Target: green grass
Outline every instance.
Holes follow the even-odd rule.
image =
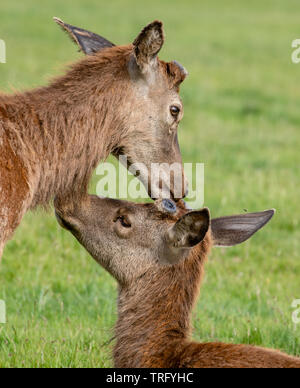
[[[299,225],[300,203],[300,140],[299,87],[300,67],[291,63],[291,41],[300,37],[299,11],[300,5],[298,0],[208,1],[131,1],[67,0],[27,1],[2,0],[0,7],[0,37],[7,43],[7,65],[0,64],[0,89],[7,91],[18,90],[43,84],[52,76],[62,72],[65,65],[81,56],[51,20],[52,16],[58,16],[74,24],[91,29],[120,44],[132,41],[140,28],[155,18],[164,20],[167,36],[161,58],[181,61],[191,73],[181,91],[185,107],[185,117],[180,128],[180,140],[184,162],[205,162],[205,202],[215,216],[276,207],[277,213],[272,223],[246,244],[227,250],[215,249],[207,266],[206,277],[194,317],[194,338],[203,341],[218,340],[237,343],[249,343],[272,347],[300,356],[300,327],[292,323],[292,301],[300,298],[300,234]],[[0,299],[6,300],[8,323],[0,326],[0,367],[106,367],[112,365],[110,340],[116,316],[116,283],[89,256],[69,234],[60,229],[51,213],[36,212],[27,214],[12,241],[7,244],[0,270]]]

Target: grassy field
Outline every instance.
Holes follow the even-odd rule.
[[[64,65],[80,57],[75,48],[51,20],[52,16],[58,16],[73,24],[94,30],[116,43],[123,44],[132,41],[143,26],[154,19],[163,19],[167,36],[166,43],[160,55],[165,60],[177,60],[184,64],[191,74],[182,87],[181,93],[185,106],[185,116],[180,128],[180,140],[184,162],[205,162],[205,205],[210,207],[213,216],[274,208],[278,211],[272,223],[250,241],[236,248],[213,250],[198,305],[194,315],[195,339],[203,341],[217,340],[275,347],[300,357],[300,326],[292,323],[292,301],[300,298],[300,232],[299,225],[300,203],[300,133],[299,88],[300,66],[291,63],[291,41],[300,37],[299,11],[300,5],[298,0],[208,1],[159,1],[115,0],[110,2],[97,0],[34,1],[1,0],[0,9],[0,38],[7,42],[7,64],[0,64],[0,89],[9,92],[45,84],[50,77],[63,72]],[[8,324],[0,326],[0,367],[108,367],[112,365],[110,340],[116,316],[116,284],[89,256],[68,233],[59,228],[52,213],[38,212],[27,214],[14,237],[7,245],[0,269],[0,299],[6,300]]]

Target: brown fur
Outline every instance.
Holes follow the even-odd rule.
[[[178,66],[155,60],[148,70],[151,75],[151,82],[144,78],[135,61],[133,45],[106,48],[91,56],[86,57],[73,66],[65,76],[59,78],[46,87],[11,96],[0,94],[0,257],[4,244],[18,225],[26,211],[39,205],[47,206],[52,198],[57,195],[64,197],[73,192],[85,192],[94,168],[112,152],[115,156],[126,154],[130,164],[139,162],[148,164],[152,162],[182,163],[177,138],[177,126],[182,115],[175,120],[171,120],[169,111],[164,105],[179,100],[177,93],[179,84],[185,77]],[[165,123],[156,111],[160,106],[167,118]],[[172,136],[165,135],[172,129]],[[148,25],[150,31],[153,26]]]
[[[168,368],[191,367],[229,368],[300,367],[300,359],[276,351],[252,346],[217,343],[196,343],[190,340],[192,310],[198,296],[205,263],[212,245],[222,245],[222,238],[230,246],[246,240],[245,234],[240,239],[240,232],[248,229],[248,238],[254,234],[253,229],[247,227],[247,219],[251,219],[250,226],[257,219],[256,231],[266,223],[274,212],[253,213],[248,215],[226,217],[211,221],[211,227],[203,240],[203,231],[209,223],[209,214],[207,209],[191,212],[186,210],[182,203],[178,204],[176,214],[166,211],[161,200],[153,204],[138,204],[89,196],[81,199],[70,198],[66,202],[56,201],[56,214],[61,225],[70,230],[79,241],[91,254],[95,260],[99,263],[117,279],[119,284],[118,319],[115,332],[116,342],[114,350],[114,362],[116,367],[154,367]],[[175,265],[161,266],[167,262],[175,262]],[[201,242],[197,244],[196,233]],[[227,234],[232,229],[232,235]],[[186,247],[190,241],[190,248]]]
[[[114,351],[115,367],[179,368],[300,368],[300,359],[286,355],[278,351],[261,348],[253,346],[218,343],[196,343],[190,340],[191,330],[191,313],[199,292],[201,279],[204,273],[204,264],[211,245],[210,237],[207,235],[204,242],[195,248],[184,262],[171,267],[149,271],[129,286],[120,288],[118,307],[119,315],[116,327],[116,345]]]
[[[101,159],[105,159],[114,148],[120,144],[120,139],[126,130],[125,119],[121,107],[127,97],[128,86],[124,86],[128,81],[125,64],[130,51],[129,47],[110,49],[107,54],[85,58],[72,68],[67,75],[57,80],[47,87],[13,96],[0,95],[0,104],[1,164],[0,185],[2,189],[0,207],[2,214],[2,222],[9,226],[0,228],[0,240],[5,241],[16,227],[27,209],[34,208],[38,205],[47,205],[55,194],[65,195],[72,190],[86,190],[92,172]],[[116,107],[112,111],[111,106]]]

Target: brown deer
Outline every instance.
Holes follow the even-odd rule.
[[[278,351],[251,346],[219,343],[196,343],[190,340],[191,324],[191,312],[197,298],[206,259],[212,246],[232,246],[245,241],[268,222],[274,214],[273,210],[214,219],[210,220],[209,210],[187,211],[180,201],[177,207],[172,200],[160,200],[153,204],[138,204],[89,196],[79,201],[56,202],[56,214],[60,224],[71,232],[93,257],[100,264],[115,277],[119,284],[118,311],[118,320],[115,331],[116,343],[114,350],[114,362],[116,367],[162,367],[166,368],[189,367],[203,368],[254,367],[300,367],[300,359],[289,356]]]
[[[178,93],[180,84],[188,74],[183,67],[175,61],[168,63],[159,60],[157,56],[164,42],[163,26],[161,22],[155,21],[144,28],[132,44],[125,46],[116,46],[100,36],[55,19],[58,24],[64,28],[87,56],[72,66],[65,75],[53,81],[49,86],[13,95],[0,94],[0,258],[5,243],[19,224],[25,212],[40,205],[47,206],[55,195],[65,196],[72,191],[85,192],[94,168],[111,153],[116,156],[127,155],[129,166],[138,163],[145,167],[134,170],[148,189],[151,197],[155,191],[161,198],[160,189],[168,187],[172,196],[178,199],[185,196],[187,185],[183,172],[181,155],[177,138],[177,127],[183,115],[183,107]],[[172,176],[168,179],[161,178],[153,189],[150,171],[151,163],[175,165]],[[180,189],[175,192],[176,183]]]

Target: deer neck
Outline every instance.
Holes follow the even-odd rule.
[[[162,267],[148,272],[128,287],[120,288],[118,308],[118,321],[116,327],[116,345],[114,351],[114,361],[116,367],[174,367],[178,366],[179,359],[185,345],[189,340],[191,329],[191,313],[198,294],[202,276],[204,263],[210,247],[210,237],[208,236],[199,246],[195,248],[184,262],[171,267]]]
[[[38,205],[46,205],[56,194],[67,195],[73,190],[80,190],[85,191],[93,171],[99,162],[107,157],[115,148],[120,147],[126,128],[126,105],[124,101],[128,102],[129,89],[126,74],[121,76],[116,68],[109,77],[103,69],[104,64],[99,64],[94,58],[89,58],[73,68],[67,75],[53,82],[50,86],[38,89],[5,99],[6,110],[9,114],[6,129],[15,152],[23,162],[28,172],[29,183],[33,196],[31,207]],[[95,61],[95,66],[86,66],[87,61]]]

